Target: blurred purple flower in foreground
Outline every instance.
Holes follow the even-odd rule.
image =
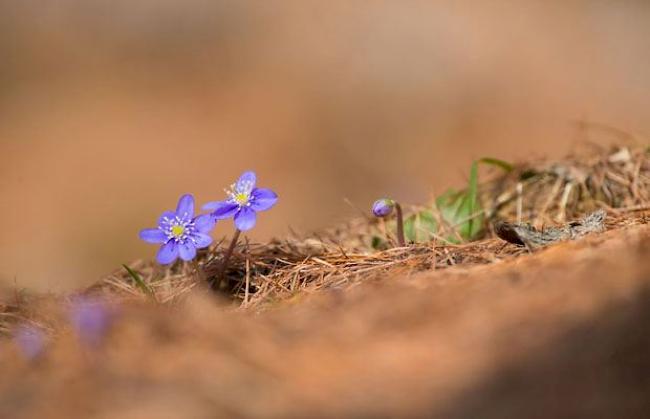
[[[391,214],[395,207],[395,201],[387,198],[383,198],[378,200],[373,204],[372,209],[373,214],[377,217],[385,217]]]
[[[179,257],[186,262],[195,258],[197,249],[208,247],[212,242],[212,238],[207,234],[215,227],[215,221],[213,217],[207,214],[194,217],[194,199],[192,195],[186,194],[181,197],[175,212],[167,211],[162,214],[159,220],[158,228],[145,229],[141,231],[139,235],[141,239],[149,243],[162,244],[157,256],[157,261],[161,264],[169,264],[173,262]]]
[[[37,358],[44,351],[46,338],[44,333],[40,328],[28,325],[21,325],[15,330],[13,335],[14,341],[23,355],[30,360]]]
[[[112,322],[114,313],[113,309],[106,304],[103,300],[94,298],[80,297],[73,301],[69,313],[69,318],[72,326],[79,339],[86,345],[96,347],[101,343]]]
[[[256,188],[256,174],[250,170],[242,174],[235,184],[227,191],[228,196],[227,200],[210,202],[204,205],[202,209],[212,211],[212,216],[216,219],[225,219],[234,216],[234,220],[236,228],[241,231],[246,231],[252,229],[256,223],[256,212],[269,210],[276,204],[278,197],[276,193],[269,189],[261,188]]]

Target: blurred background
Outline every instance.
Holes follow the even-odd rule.
[[[643,140],[650,129],[650,1],[523,1],[399,1],[87,0],[0,0],[0,219],[0,284],[60,292],[86,285],[125,262],[154,255],[157,247],[139,242],[138,229],[154,226],[161,211],[174,208],[180,193],[193,192],[199,202],[223,198],[223,191],[244,169],[256,169],[260,185],[274,188],[282,198],[275,210],[262,214],[251,236],[259,240],[287,234],[289,228],[306,232],[330,226],[369,207],[374,199],[386,194],[414,204],[463,181],[471,160],[487,155],[510,160],[567,154],[584,136],[603,145],[626,136],[607,127],[616,127]],[[214,234],[216,238],[231,233],[232,222],[220,222]],[[579,121],[590,122],[589,132],[579,129]]]

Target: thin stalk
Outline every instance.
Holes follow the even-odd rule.
[[[231,257],[238,241],[241,231],[237,229],[227,250],[225,254],[217,275],[217,278],[214,287],[218,291],[220,288],[221,284],[225,278],[225,275],[228,264]]]
[[[399,203],[395,202],[395,206],[397,218],[397,239],[400,247],[405,247],[406,243],[404,233],[404,227],[403,214],[401,206]]]

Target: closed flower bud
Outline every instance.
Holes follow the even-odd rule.
[[[373,214],[377,217],[385,217],[391,214],[395,207],[395,201],[387,198],[383,198],[378,200],[373,204],[372,209]]]

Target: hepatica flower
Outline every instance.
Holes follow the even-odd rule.
[[[385,217],[391,214],[395,206],[395,201],[387,198],[383,198],[376,201],[373,205],[372,210],[373,214],[377,217]]]
[[[13,338],[15,343],[25,358],[31,360],[36,358],[42,354],[45,348],[46,339],[43,331],[39,328],[28,325],[20,325],[14,332]]]
[[[406,244],[404,233],[404,225],[402,208],[399,203],[389,198],[383,198],[374,202],[372,209],[373,215],[380,218],[384,218],[392,214],[395,209],[397,217],[396,223],[397,225],[397,240],[400,246],[404,247]]]
[[[260,211],[265,211],[270,209],[276,204],[278,197],[275,192],[269,189],[261,188],[256,188],[256,175],[253,171],[248,171],[243,173],[227,192],[228,198],[223,201],[216,201],[207,203],[203,207],[204,210],[212,211],[212,216],[218,220],[233,217],[236,228],[241,231],[247,231],[253,228],[256,223],[256,213]]]
[[[112,322],[114,315],[114,310],[103,301],[101,299],[84,297],[79,297],[73,301],[68,314],[72,326],[80,340],[87,346],[95,347],[99,346],[102,341]]]
[[[212,242],[212,238],[207,234],[215,227],[215,220],[210,214],[200,215],[194,218],[194,196],[187,194],[180,198],[175,212],[169,211],[164,212],[159,219],[158,227],[141,230],[139,235],[141,239],[149,243],[162,244],[157,256],[157,261],[161,264],[169,264],[173,262],[179,257],[186,262],[195,258],[198,249],[208,247]]]

